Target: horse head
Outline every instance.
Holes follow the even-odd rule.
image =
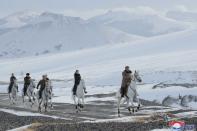
[[[137,82],[142,82],[142,80],[139,74],[139,73],[140,72],[135,70],[134,77],[136,81],[137,79]]]

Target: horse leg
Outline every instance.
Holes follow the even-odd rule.
[[[85,105],[84,101],[84,97],[82,97],[82,105],[83,107],[81,108],[84,108],[84,103]]]
[[[24,94],[22,95],[23,103],[25,102],[25,98]]]
[[[137,105],[137,110],[139,110],[141,106],[140,100],[141,99],[137,98],[138,106]]]
[[[52,109],[53,108],[53,103],[52,103],[52,95],[51,96],[49,99],[50,100],[50,108]],[[52,94],[52,93],[51,93]]]
[[[73,95],[74,104],[75,104],[76,113],[78,113],[78,103],[76,101],[76,97],[77,96]]]
[[[48,104],[49,99],[47,97],[46,99],[46,103],[45,108],[45,112],[47,112]]]
[[[135,108],[133,102],[133,98],[130,98],[129,102],[130,101],[131,102],[132,112],[135,113]]]
[[[78,101],[80,108],[81,108],[85,107],[83,106],[83,102],[81,102],[81,99],[78,99]],[[83,101],[83,100],[82,99],[82,101]]]
[[[16,100],[16,92],[14,92],[13,95],[13,104],[15,104]]]
[[[39,101],[38,111],[41,112],[41,108],[42,100]]]
[[[81,111],[82,106],[80,98],[78,98],[78,108],[79,106],[78,111]]]
[[[9,98],[9,99],[11,103],[11,93],[8,94]]]
[[[127,100],[127,108],[130,114],[131,114],[131,107],[129,106],[130,98],[126,98]]]
[[[47,112],[47,101],[44,105],[45,108],[45,112]]]
[[[118,97],[118,104],[117,102],[118,106],[118,117],[120,117],[120,103],[122,98],[120,97]]]
[[[29,102],[32,102],[30,94],[29,96],[28,94]]]

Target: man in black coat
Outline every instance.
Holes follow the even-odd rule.
[[[81,74],[80,76],[79,70],[76,70],[75,74],[74,72],[74,84],[73,91],[73,95],[76,95],[77,87],[79,85],[81,78]]]
[[[43,98],[42,97],[42,91],[45,89],[47,80],[48,79],[46,75],[43,75],[42,78],[42,80],[40,80],[37,86],[37,90],[38,89],[40,85],[39,95],[39,99]]]
[[[8,93],[11,93],[12,88],[15,80],[16,80],[16,76],[15,78],[14,74],[13,72],[10,78],[10,82],[8,90]]]
[[[27,89],[30,84],[30,82],[31,78],[29,73],[26,73],[26,77],[24,77],[24,90],[23,88],[24,97],[26,95]]]

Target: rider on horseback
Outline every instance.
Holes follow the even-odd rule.
[[[37,90],[40,85],[39,95],[39,99],[43,98],[42,97],[42,92],[45,88],[46,86],[47,78],[49,80],[46,75],[43,75],[42,78],[42,80],[40,80],[37,86]]]
[[[125,97],[123,96],[127,95],[128,88],[131,83],[132,79],[133,79],[132,72],[129,68],[129,66],[126,66],[124,71],[122,73],[122,77],[121,92],[121,97]]]
[[[14,73],[12,73],[10,79],[10,83],[8,89],[8,93],[11,93],[12,88],[14,84],[15,79],[16,81],[16,76],[15,78]],[[18,92],[18,88],[17,86],[17,90]]]
[[[76,70],[74,74],[74,86],[72,92],[73,90],[73,95],[76,95],[77,87],[80,83],[81,79],[81,74],[80,76],[79,70]],[[84,90],[85,93],[88,93],[86,92],[88,91]]]
[[[26,77],[24,77],[24,87],[23,91],[24,93],[24,97],[26,95],[28,86],[29,86],[31,81],[29,80],[31,80],[30,73],[26,73]]]

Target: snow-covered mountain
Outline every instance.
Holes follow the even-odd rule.
[[[29,20],[30,22],[31,20],[39,15],[40,14],[35,12],[29,11],[20,11],[22,12],[17,12],[15,13],[0,19],[0,29],[9,28],[14,28],[21,27],[27,24],[28,24]]]
[[[34,15],[27,13],[27,15],[22,13],[17,14],[6,17],[6,23],[0,22],[0,28],[1,26],[0,35],[0,57],[16,57],[37,55],[51,53],[77,50],[80,49],[93,47],[105,45],[110,44],[122,43],[129,42],[141,39],[142,37],[137,36],[128,34],[113,28],[101,25],[95,24],[96,23],[86,21],[78,17],[72,17],[64,16],[60,14],[56,14],[47,12],[45,12],[38,15]],[[17,21],[16,23],[13,21]],[[12,24],[15,23],[16,25]]]
[[[23,72],[31,72],[33,75],[33,77],[38,77],[42,75],[40,74],[48,73],[50,77],[62,79],[71,79],[73,75],[73,71],[78,67],[83,76],[87,81],[88,83],[99,84],[115,84],[119,85],[121,78],[121,70],[123,70],[125,65],[130,65],[132,70],[137,69],[143,74],[147,74],[149,72],[162,71],[166,71],[170,72],[175,71],[188,71],[197,70],[197,63],[196,59],[197,55],[197,47],[196,40],[197,30],[193,30],[191,31],[187,31],[152,38],[147,40],[136,42],[132,44],[117,44],[113,46],[109,45],[104,46],[91,49],[86,49],[73,52],[68,52],[57,54],[53,54],[36,57],[31,57],[16,59],[0,60],[1,74],[0,78],[4,80],[6,75],[8,77],[11,72],[14,72],[19,75]],[[150,78],[143,82],[150,82],[151,80]],[[148,75],[154,79],[153,75]]]
[[[176,32],[150,38],[144,38],[126,33],[108,25],[108,23],[102,24],[98,21],[88,20],[88,21],[75,17],[70,17],[52,13],[45,12],[38,15],[33,15],[33,17],[29,18],[25,25],[13,28],[9,31],[0,35],[0,50],[2,58],[8,57],[29,56],[26,58],[14,59],[4,59],[0,60],[1,74],[0,78],[4,79],[4,77],[12,72],[16,72],[19,76],[23,72],[32,72],[36,77],[44,73],[47,73],[51,75],[55,78],[66,78],[70,79],[73,75],[73,71],[77,68],[81,69],[83,75],[88,78],[88,82],[96,84],[119,84],[121,75],[119,75],[125,65],[130,65],[132,69],[136,69],[141,71],[144,78],[145,82],[149,83],[154,82],[165,81],[164,78],[170,76],[168,80],[179,80],[180,75],[175,72],[178,71],[182,72],[182,79],[187,82],[189,80],[183,78],[191,75],[190,71],[195,71],[197,66],[196,60],[197,48],[196,39],[197,29]],[[125,17],[119,19],[127,18],[126,20],[130,20],[133,18]],[[35,57],[35,55],[40,55],[45,54],[44,56]],[[162,71],[165,73],[157,73]],[[59,54],[52,54],[57,52]],[[116,16],[122,16],[122,12],[121,15]],[[169,20],[175,22],[177,21]]]
[[[166,34],[183,30],[190,28],[190,26],[188,25],[172,19],[166,18],[168,17],[163,16],[158,13],[143,13],[137,12],[117,11],[108,11],[108,12],[102,15],[93,17],[94,18],[89,19],[89,21],[105,25],[121,30],[130,34],[132,34],[149,37],[151,36],[155,36],[163,34]]]

